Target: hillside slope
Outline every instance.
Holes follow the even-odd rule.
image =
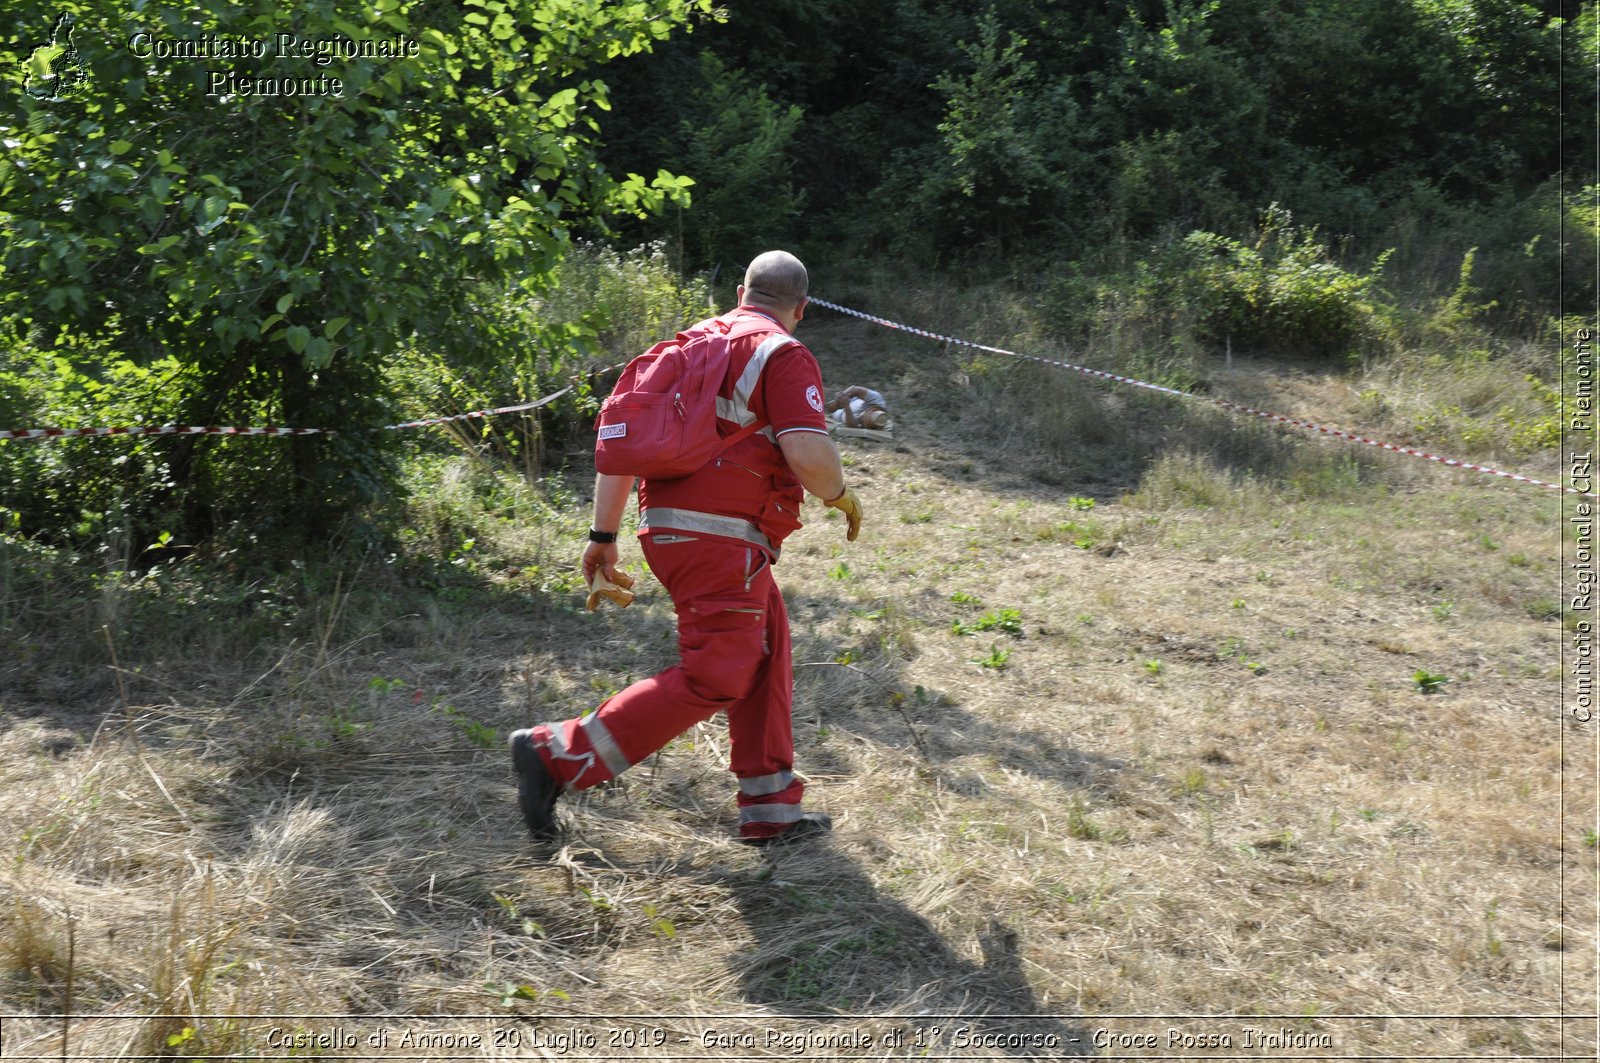
[[[574,594],[528,593],[517,572],[465,610],[444,594],[397,599],[387,612],[342,612],[352,588],[333,586],[317,607],[316,638],[203,658],[197,631],[158,646],[117,628],[117,673],[98,665],[11,697],[0,723],[1,819],[15,857],[0,864],[0,1009],[61,1017],[7,1019],[4,1052],[11,1055],[262,1052],[393,1058],[1057,1058],[1063,1055],[1592,1056],[1593,1024],[1558,1019],[1594,1006],[1594,738],[1560,719],[1559,501],[1543,492],[1447,470],[1395,468],[1342,479],[1336,451],[1321,485],[1278,486],[1179,446],[1093,483],[1051,475],[950,351],[861,323],[820,316],[802,326],[832,388],[859,382],[887,391],[898,423],[894,442],[840,441],[867,516],[860,541],[846,544],[837,516],[812,502],[778,569],[795,629],[797,765],[838,827],[826,842],[768,854],[735,846],[725,734],[717,721],[697,728],[614,784],[563,803],[565,845],[540,850],[522,836],[503,738],[513,728],[580,710],[673,659],[670,603],[648,579],[634,608],[583,614]],[[588,515],[579,497],[556,518],[519,529],[528,570],[570,567]]]

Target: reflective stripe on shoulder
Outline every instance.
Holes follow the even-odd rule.
[[[765,365],[776,352],[796,342],[794,337],[784,333],[778,333],[770,336],[759,345],[735,383],[732,398],[717,397],[717,415],[742,427],[757,419],[748,406]]]
[[[716,535],[748,542],[770,551],[772,547],[769,539],[756,525],[745,519],[670,507],[650,507],[641,511],[638,532],[644,534],[651,531],[662,530]]]

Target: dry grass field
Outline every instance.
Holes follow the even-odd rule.
[[[797,764],[837,828],[827,840],[770,853],[736,846],[725,732],[713,720],[609,786],[563,802],[564,844],[536,848],[521,830],[504,741],[510,729],[577,711],[673,659],[671,603],[648,578],[633,608],[584,614],[571,573],[587,520],[584,475],[471,530],[459,578],[420,592],[381,558],[309,592],[279,583],[157,617],[169,584],[120,584],[52,611],[47,586],[10,571],[8,615],[45,616],[0,657],[0,1005],[5,1059],[258,1058],[558,1059],[1595,1058],[1595,733],[1562,720],[1561,501],[1554,493],[1196,411],[1172,421],[1170,398],[1129,396],[1046,368],[1009,371],[873,326],[817,313],[802,326],[832,387],[864,382],[888,391],[899,425],[894,441],[840,441],[868,520],[858,543],[846,544],[837,515],[812,502],[778,569],[795,628]],[[1210,385],[1282,413],[1359,420],[1359,389],[1341,379],[1238,362]],[[1012,411],[1018,389],[1058,397],[1071,418],[1053,429]]]

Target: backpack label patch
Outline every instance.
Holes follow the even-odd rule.
[[[603,426],[599,429],[598,436],[600,440],[626,437],[627,432],[627,422]]]

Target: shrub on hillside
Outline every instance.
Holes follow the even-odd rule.
[[[596,405],[590,388],[609,382],[603,370],[625,362],[657,340],[712,312],[712,294],[704,280],[681,280],[660,243],[623,251],[595,243],[576,246],[556,268],[553,286],[535,297],[488,292],[474,312],[494,317],[502,345],[491,355],[463,359],[458,352],[413,349],[395,364],[388,377],[409,418],[421,418],[538,400],[574,383],[575,392],[531,414],[457,423],[454,430],[423,437],[489,452],[536,475],[548,447],[561,447],[587,430]]]
[[[1191,315],[1197,336],[1204,342],[1247,350],[1339,356],[1382,334],[1389,308],[1379,284],[1388,253],[1380,254],[1368,273],[1354,272],[1336,263],[1314,229],[1297,228],[1288,212],[1275,207],[1268,210],[1254,244],[1202,231],[1193,232],[1172,251],[1176,298]]]
[[[0,442],[0,528],[53,543],[96,542],[104,548],[108,540],[153,536],[174,520],[170,463],[166,449],[143,437],[93,436]],[[50,346],[18,341],[6,351],[6,366],[0,369],[0,428],[141,426],[171,424],[182,420],[178,398],[187,368],[169,356],[144,365],[124,358],[89,337],[62,331]],[[145,515],[146,527],[130,528],[136,511]],[[247,441],[235,439],[234,453],[252,450]]]
[[[498,341],[493,349],[409,348],[386,364],[382,378],[366,394],[349,396],[342,417],[302,427],[335,428],[329,451],[342,461],[341,474],[363,479],[369,504],[348,506],[347,531],[396,501],[398,467],[372,468],[373,449],[359,446],[384,424],[529,402],[579,381],[576,391],[534,413],[486,418],[386,434],[396,457],[409,450],[447,450],[457,444],[513,463],[537,477],[548,448],[582,436],[593,413],[585,373],[621,361],[707,312],[711,304],[706,284],[681,282],[658,245],[627,252],[579,245],[556,268],[554,286],[534,298],[483,285],[461,313],[478,316]],[[106,559],[113,566],[134,558],[167,531],[183,545],[198,544],[254,511],[257,495],[283,496],[297,474],[289,452],[294,439],[206,435],[184,437],[204,459],[179,493],[168,438],[100,437],[0,442],[0,531],[71,547],[112,551]],[[172,357],[141,364],[94,339],[61,333],[49,350],[20,341],[10,343],[0,375],[0,425],[11,427],[162,424],[183,421],[182,385],[195,370]],[[268,370],[243,371],[230,400],[209,411],[215,425],[282,423],[269,394],[280,379]],[[267,539],[293,533],[293,509],[257,513],[247,526]],[[332,474],[332,463],[321,463],[316,471]]]

